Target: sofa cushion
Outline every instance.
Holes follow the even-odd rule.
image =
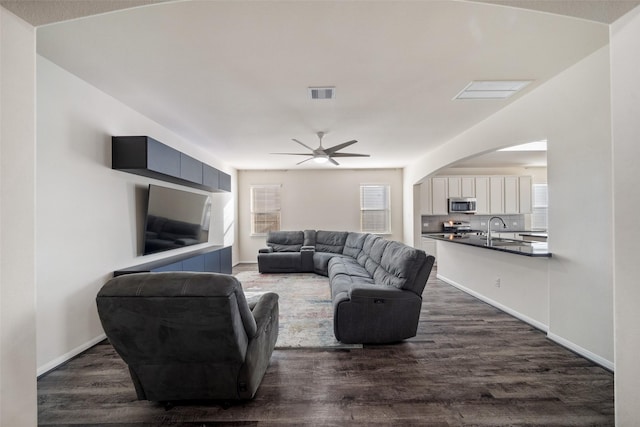
[[[316,233],[316,252],[327,252],[339,254],[343,254],[343,251],[348,232],[332,231],[326,231],[318,230]]]
[[[331,258],[328,264],[328,275],[331,281],[335,275],[340,274],[346,274],[351,276],[355,276],[364,277],[370,278],[371,276],[366,270],[365,268],[358,264],[356,260],[352,258],[345,256],[340,257],[335,257]]]
[[[342,257],[342,255],[340,254],[329,252],[320,252],[316,251],[313,255],[313,271],[318,274],[320,274],[324,276],[328,276],[328,264],[331,259],[335,257]]]
[[[348,256],[356,260],[363,248],[365,240],[368,234],[364,233],[353,232],[349,232],[346,239],[343,251],[343,254]]]
[[[266,244],[270,247],[272,247],[274,252],[299,252],[303,245],[304,241],[304,235],[303,231],[273,231],[268,233]]]
[[[373,241],[370,252],[368,258],[365,263],[364,267],[374,279],[376,278],[375,273],[379,266],[383,257],[384,250],[387,245],[390,242],[381,238],[380,238]]]
[[[316,230],[304,230],[303,234],[304,236],[303,246],[308,246],[315,247],[316,243]]]
[[[416,292],[418,285],[414,290],[413,286],[418,272],[426,262],[426,254],[421,250],[416,249],[394,241],[389,241],[385,247],[379,268],[375,271],[374,278],[377,283],[395,287],[401,289],[407,289]],[[423,288],[420,283],[419,289]]]
[[[330,282],[331,292],[332,299],[335,299],[336,296],[342,293],[349,295],[353,286],[358,285],[375,285],[373,279],[369,277],[352,276],[345,274],[338,274],[333,277]]]
[[[369,255],[372,249],[373,243],[377,240],[382,238],[379,235],[367,234],[364,241],[362,250],[361,250],[356,259],[357,259],[358,263],[364,267],[366,265],[366,261],[369,259]]]

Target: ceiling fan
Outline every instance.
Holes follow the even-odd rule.
[[[312,156],[309,158],[298,162],[297,165],[312,160],[318,163],[324,163],[328,161],[336,165],[340,165],[333,157],[368,157],[371,155],[365,154],[347,153],[337,152],[340,150],[357,142],[357,140],[348,141],[325,149],[322,145],[322,139],[325,134],[324,132],[316,132],[320,142],[318,148],[314,149],[296,139],[291,139],[295,142],[312,151],[309,153],[273,153],[271,154],[293,155]]]

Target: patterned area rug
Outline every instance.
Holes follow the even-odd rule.
[[[254,299],[264,292],[276,292],[279,296],[279,335],[275,348],[363,348],[361,344],[343,344],[336,340],[333,331],[333,313],[328,278],[311,273],[263,274],[254,271],[242,271],[235,275],[242,284],[243,289],[248,300]]]

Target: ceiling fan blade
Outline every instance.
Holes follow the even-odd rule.
[[[299,165],[308,161],[312,160],[315,157],[311,157],[309,158],[304,160],[297,163],[295,164],[298,165]]]
[[[332,147],[324,149],[325,152],[330,155],[341,149],[351,145],[357,142],[357,140],[350,140],[352,141],[345,142],[341,144],[336,145]]]
[[[296,139],[291,139],[295,142],[303,146],[312,151],[313,151],[315,150],[302,142]]]
[[[335,165],[338,166],[339,166],[339,163],[331,157],[328,158],[329,162],[330,162]]]
[[[271,153],[269,154],[282,155],[298,155],[307,156],[311,156],[314,154],[310,153]]]
[[[369,154],[365,154],[347,153],[335,153],[330,156],[335,157],[370,157],[370,155]]]

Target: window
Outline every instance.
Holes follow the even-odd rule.
[[[281,218],[280,214],[281,204],[281,184],[275,185],[256,185],[250,187],[251,203],[250,209],[251,211],[251,235],[265,235],[270,231],[276,231],[280,230],[280,226]]]
[[[360,201],[361,231],[365,232],[383,234],[390,234],[390,189],[389,185],[374,185],[364,184],[360,186]]]
[[[533,184],[533,197],[532,226],[532,230],[547,230],[548,218],[548,188],[547,184]]]

